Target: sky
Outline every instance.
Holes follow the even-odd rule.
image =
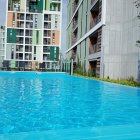
[[[5,23],[5,14],[6,4],[6,0],[0,0],[0,25],[4,25]]]
[[[62,25],[61,29],[62,27],[61,40],[61,54],[62,52],[64,59],[65,57],[66,43],[66,34],[67,20],[67,0],[62,0]]]
[[[67,23],[66,25],[67,21],[67,17],[66,19],[67,15],[67,0],[62,0],[62,7],[63,5],[62,10],[62,25],[61,29],[62,27],[61,40],[61,54],[62,52],[64,57],[65,57],[65,53],[66,43],[66,29]],[[5,23],[5,13],[6,9],[5,11],[6,7],[6,0],[0,0],[0,25],[4,25]]]

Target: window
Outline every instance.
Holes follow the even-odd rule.
[[[36,54],[36,46],[34,46],[34,54]]]
[[[54,4],[54,11],[56,11],[56,4]]]
[[[58,11],[60,11],[60,3],[58,6]]]
[[[55,21],[55,28],[57,28],[57,21]]]
[[[12,46],[11,51],[11,59],[14,59],[14,48]]]
[[[39,41],[39,31],[37,31],[36,34],[36,42],[38,45]]]

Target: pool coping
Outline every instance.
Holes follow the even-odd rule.
[[[16,140],[14,139],[21,140],[135,140],[134,138],[138,138],[137,140],[139,140],[140,138],[140,124],[134,124],[130,125],[125,125],[111,126],[101,127],[97,127],[74,129],[55,130],[44,131],[38,132],[40,131],[34,132],[25,132],[9,134],[4,134],[6,135],[1,134],[0,136],[0,140]]]
[[[66,73],[64,72],[51,72],[47,71],[49,72],[36,71],[0,71],[0,73],[21,73],[19,72],[24,73]]]

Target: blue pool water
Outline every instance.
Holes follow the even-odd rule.
[[[44,73],[22,72],[0,72],[0,134],[4,134],[25,132],[44,131],[57,130],[80,129],[98,127],[109,127],[123,125],[135,125],[140,123],[140,89],[97,81],[81,78],[74,76],[70,76],[66,74],[62,73]]]

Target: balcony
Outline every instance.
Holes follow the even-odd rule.
[[[98,59],[90,61],[89,64],[90,66],[91,76],[98,77],[99,79],[100,75],[100,58],[98,58]]]
[[[25,38],[25,44],[32,44],[32,38]]]
[[[17,27],[20,28],[24,28],[24,21],[17,21]]]
[[[90,55],[101,51],[101,46],[97,44],[95,44],[89,47],[89,53]]]
[[[17,45],[16,48],[16,52],[23,52],[23,46],[21,46]]]
[[[51,21],[51,15],[47,14],[48,15],[44,15],[44,21]]]
[[[72,49],[71,59],[73,59],[73,60],[76,64],[77,60],[77,47],[76,47]]]
[[[32,54],[25,53],[25,60],[32,60]]]
[[[76,28],[77,30],[78,24],[78,12],[77,12],[74,17],[73,20],[73,30],[75,31]]]
[[[25,52],[32,52],[32,46],[25,46]]]
[[[20,20],[24,20],[24,14],[19,14],[19,12],[17,15],[17,19]]]
[[[100,52],[101,52],[101,41],[102,29],[100,28],[97,32],[92,34],[90,37],[90,42],[89,51],[89,55],[94,54]]]
[[[49,53],[50,51],[50,47],[48,46],[44,46],[43,49],[43,53]]]
[[[101,0],[100,0],[91,8],[91,12],[90,25],[90,29],[91,29],[95,26],[101,21],[102,7]],[[92,0],[94,1],[96,0]]]
[[[79,0],[74,0],[74,1],[73,5],[74,3],[73,8],[73,14],[75,12],[78,6],[79,2]]]
[[[91,8],[95,5],[98,0],[91,0]]]
[[[23,60],[23,53],[16,53],[16,59],[19,60]]]
[[[50,40],[51,42],[50,38],[44,38],[43,43],[45,45],[50,45]]]
[[[24,36],[24,31],[17,31],[17,36]]]
[[[17,44],[23,44],[24,40],[23,42],[23,38],[19,37],[17,37]]]
[[[33,28],[33,23],[26,22],[26,28]]]
[[[44,37],[50,37],[51,35],[51,31],[47,30],[45,31],[44,32]]]
[[[25,35],[28,36],[32,36],[32,31],[30,30],[26,30],[26,31]]]
[[[27,14],[26,16],[26,20],[33,20],[33,15]]]
[[[47,29],[51,29],[51,23],[44,23],[44,28]]]
[[[72,45],[74,45],[77,41],[77,35],[74,35],[73,33],[72,38]]]
[[[98,16],[96,17],[92,20],[91,19],[90,25],[90,29],[91,29],[98,24],[101,20],[102,19]]]
[[[43,54],[43,60],[46,61],[50,60],[50,55],[48,54]]]

